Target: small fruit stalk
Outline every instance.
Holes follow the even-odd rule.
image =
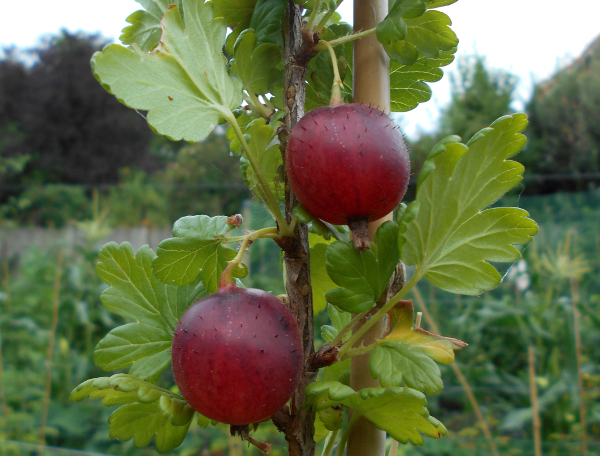
[[[297,385],[303,366],[300,336],[295,319],[283,303],[273,295],[262,290],[236,287],[230,274],[236,265],[230,265],[224,272],[217,293],[199,300],[190,306],[179,321],[174,337],[172,353],[172,363],[175,380],[183,396],[191,406],[201,414],[211,419],[233,425],[246,425],[265,421],[286,404]]]

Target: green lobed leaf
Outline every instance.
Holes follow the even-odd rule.
[[[109,437],[124,441],[134,438],[134,446],[141,448],[149,445],[154,437],[156,449],[161,454],[172,450],[181,444],[186,434],[195,412],[181,396],[130,375],[124,374],[116,374],[110,377],[105,377],[88,380],[75,388],[69,397],[73,401],[80,401],[86,398],[99,399],[107,406],[122,405],[109,417]]]
[[[431,395],[439,394],[443,389],[443,383],[440,370],[437,364],[423,352],[414,349],[414,345],[391,341],[386,341],[378,344],[371,354],[369,361],[369,366],[372,376],[378,379],[382,386],[399,386],[404,382],[408,386]]]
[[[392,221],[381,224],[375,235],[375,243],[371,245],[371,249],[358,253],[354,248],[352,244],[339,241],[329,245],[326,252],[326,265],[327,271],[334,283],[341,287],[326,292],[326,298],[328,302],[347,312],[363,312],[373,307],[386,288],[399,259],[398,248],[398,226]]]
[[[266,43],[273,43],[283,45],[282,28],[282,21],[285,10],[288,4],[280,0],[257,0],[248,27],[254,30],[257,35],[259,44]]]
[[[283,183],[281,179],[281,169],[283,165],[283,160],[279,146],[277,135],[277,130],[281,123],[277,121],[267,124],[265,118],[256,118],[249,123],[244,131],[249,146],[253,153],[264,176],[277,200],[282,201],[284,197]],[[253,191],[259,183],[258,177],[255,172],[248,159],[244,155],[241,159],[241,168],[245,183]],[[257,192],[255,192],[259,199],[261,195]]]
[[[136,366],[137,375],[143,378],[153,378],[170,364],[170,351],[172,343],[172,333],[166,330],[160,331],[155,328],[135,323],[130,323],[111,330],[97,345],[94,352],[94,363],[107,372],[123,368],[140,361],[147,361],[150,357],[150,363],[143,368]]]
[[[178,285],[186,285],[195,281],[199,273],[203,283],[209,293],[215,293],[218,287],[218,281],[228,262],[235,257],[236,251],[221,245],[227,240],[226,233],[236,226],[227,223],[228,217],[223,216],[211,217],[204,215],[184,217],[175,222],[173,232],[174,237],[162,241],[158,246],[157,255],[152,264],[154,275],[160,280],[166,283],[174,283]],[[243,277],[248,272],[244,267],[234,270],[234,276]]]
[[[307,404],[317,411],[336,404],[342,404],[353,408],[353,421],[356,415],[364,417],[370,421],[378,428],[385,431],[394,439],[404,444],[409,442],[414,445],[424,445],[422,434],[438,439],[442,434],[438,428],[445,429],[438,420],[429,420],[429,413],[426,407],[426,399],[424,394],[409,388],[392,387],[384,388],[366,388],[356,392],[349,387],[338,382],[314,382],[306,387]]]
[[[442,52],[438,58],[429,58],[422,56],[415,62],[411,65],[404,65],[394,60],[390,60],[390,90],[391,108],[392,112],[403,112],[411,110],[418,106],[418,104],[428,101],[431,97],[431,89],[426,82],[438,82],[443,76],[443,71],[440,67],[445,66],[453,62],[456,48],[450,51]]]
[[[120,37],[121,43],[130,45],[135,43],[142,51],[149,52],[155,48],[159,43],[162,33],[160,23],[163,16],[172,4],[181,7],[181,0],[136,0],[146,9],[136,11],[127,17],[126,21],[132,25],[124,28]]]
[[[94,357],[95,362],[102,368],[107,371],[123,368],[133,364],[132,369],[138,370],[138,375],[147,378],[152,378],[158,375],[168,364],[172,334],[181,316],[190,304],[202,291],[192,286],[180,287],[162,283],[152,273],[152,262],[155,257],[154,252],[146,246],[140,248],[135,256],[130,244],[126,243],[119,245],[113,242],[104,246],[99,253],[98,273],[101,279],[110,286],[99,296],[107,309],[135,322],[111,330],[97,345]],[[143,370],[138,362],[145,365]],[[152,358],[152,362],[148,363],[148,358]]]
[[[447,291],[471,295],[477,295],[498,285],[501,280],[500,273],[487,261],[512,262],[520,257],[520,252],[513,246],[527,244],[537,232],[537,226],[524,210],[517,208],[498,208],[483,210],[498,199],[522,180],[523,165],[509,159],[525,145],[526,139],[521,133],[527,125],[527,118],[523,113],[502,117],[475,135],[467,145],[459,143],[455,138],[451,138],[435,147],[432,156],[426,161],[427,176],[419,181],[416,199],[419,203],[420,209],[401,240],[403,244],[402,257],[406,264],[416,266],[415,274],[426,278],[433,284]]]
[[[444,52],[452,51],[458,45],[458,39],[455,34],[450,28],[451,22],[450,18],[445,14],[441,12],[433,10],[428,10],[423,15],[413,18],[408,18],[405,20],[407,27],[405,38],[397,40],[384,44],[384,48],[391,59],[395,60],[405,65],[411,65],[417,61],[421,55],[431,58],[437,58]]]
[[[239,24],[244,30],[250,22],[254,8],[258,0],[213,0],[214,6],[214,16],[224,18],[228,26],[237,28]]]
[[[252,29],[247,29],[240,34],[234,45],[234,57],[230,62],[231,69],[238,75],[243,82],[246,89],[255,94],[266,94],[271,92],[275,85],[280,85],[283,80],[283,71],[278,67],[282,61],[281,52],[280,48],[276,44],[268,43],[258,44],[258,37]]]
[[[93,72],[104,88],[129,107],[148,111],[147,119],[150,126],[159,133],[176,140],[199,141],[205,138],[219,122],[222,116],[228,116],[241,102],[241,82],[228,74],[222,48],[225,39],[226,27],[224,19],[220,18],[213,19],[212,4],[196,0],[190,0],[183,3],[185,27],[178,6],[171,7],[164,16],[161,23],[163,32],[160,45],[148,54],[135,45],[129,48],[113,44],[94,54],[91,61]]]
[[[147,446],[154,440],[156,451],[161,454],[167,453],[178,447],[183,441],[188,431],[191,420],[186,424],[177,426],[163,414],[157,401],[149,404],[141,403],[128,404],[114,411],[109,418],[109,437],[123,442],[133,439],[133,445],[137,448],[143,448]]]
[[[421,0],[396,0],[384,20],[379,23],[376,28],[376,35],[380,43],[387,45],[406,38],[408,27],[405,19],[416,18],[423,15],[427,9],[426,3]]]

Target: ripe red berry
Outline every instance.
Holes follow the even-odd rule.
[[[172,362],[175,380],[183,396],[194,409],[210,419],[234,425],[243,425],[264,421],[285,405],[298,383],[302,370],[303,360],[300,335],[294,317],[281,301],[271,294],[257,289],[243,289],[231,285],[220,288],[218,292],[196,302],[184,313],[175,332],[172,351]]]
[[[303,206],[316,217],[333,224],[347,224],[352,228],[380,218],[393,211],[405,194],[409,179],[410,167],[407,147],[401,134],[387,115],[371,106],[356,104],[343,104],[331,107],[320,107],[309,112],[296,124],[289,138],[286,155],[286,167],[292,189]]]

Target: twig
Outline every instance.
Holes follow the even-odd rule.
[[[64,253],[62,247],[58,254],[55,280],[54,285],[53,310],[52,321],[50,331],[50,337],[47,350],[46,363],[46,381],[40,429],[40,436],[39,440],[40,446],[39,453],[42,454],[45,443],[45,435],[51,391],[52,371],[52,356],[58,320],[59,303],[60,293],[60,281],[62,273],[62,266]]]
[[[579,284],[576,279],[571,279],[570,283],[571,287],[571,291],[573,308],[573,316],[575,339],[576,358],[579,395],[579,407],[582,445],[582,456],[588,456],[588,452],[586,422],[586,409],[584,399],[584,385],[582,371],[582,346],[580,328],[580,313],[578,308],[579,298]]]
[[[541,425],[539,413],[538,396],[535,368],[535,354],[533,346],[529,346],[528,349],[529,373],[530,393],[533,421],[534,442],[535,450],[535,456],[542,456],[541,439]]]
[[[455,362],[450,364],[454,372],[466,393],[469,401],[473,408],[483,432],[490,446],[490,450],[494,456],[501,456],[494,441],[489,427],[486,421],[470,386],[458,365]],[[429,312],[427,307],[417,287],[415,285],[413,292],[415,299],[418,303],[428,324],[434,333],[440,334],[440,332],[435,321]]]

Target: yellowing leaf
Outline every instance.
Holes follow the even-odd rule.
[[[399,341],[409,345],[414,348],[418,347],[422,351],[426,353],[429,357],[441,363],[450,363],[454,361],[454,351],[462,349],[468,345],[464,342],[457,339],[442,336],[431,333],[420,328],[413,328],[414,314],[413,306],[411,301],[400,301],[391,312],[392,314],[392,329],[384,340],[388,340]]]
[[[382,386],[407,386],[432,395],[442,391],[443,385],[439,368],[434,361],[449,363],[454,361],[454,351],[464,348],[467,344],[459,340],[433,334],[419,328],[413,328],[414,314],[413,306],[411,301],[400,301],[391,312],[392,330],[385,338],[377,342],[377,347],[373,350],[369,362],[370,371],[374,378],[378,378]]]

